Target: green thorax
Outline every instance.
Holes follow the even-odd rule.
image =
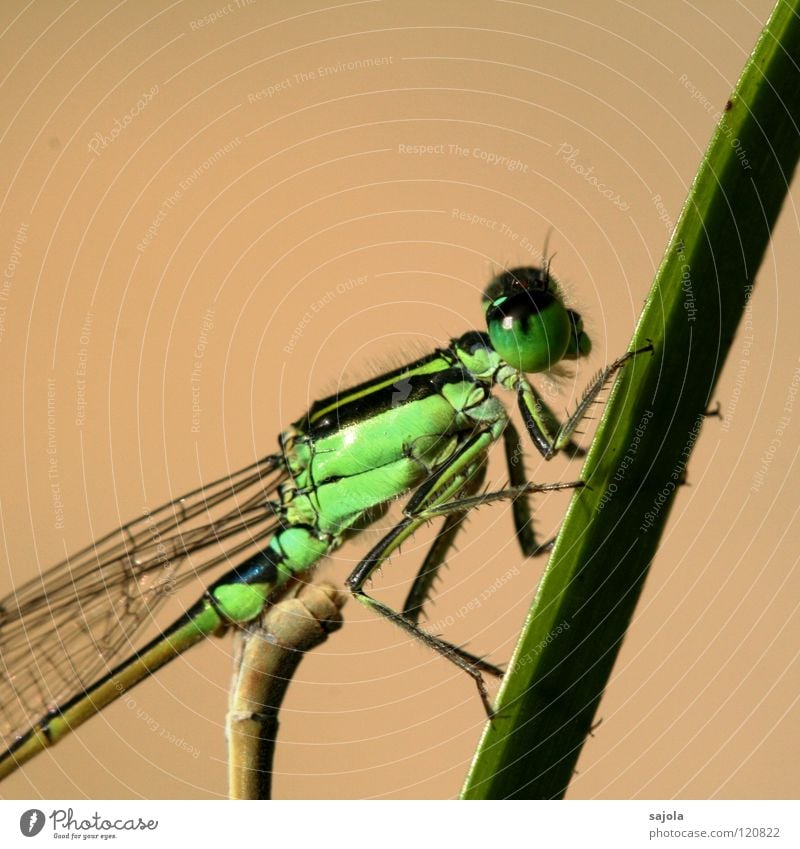
[[[563,359],[578,359],[591,349],[579,314],[566,308],[549,268],[524,267],[507,271],[494,278],[483,296],[488,332],[471,331],[428,356],[319,401],[281,436],[282,451],[291,478],[280,490],[284,526],[304,526],[336,545],[345,531],[364,524],[377,509],[422,483],[431,473],[453,458],[468,438],[481,429],[496,440],[508,419],[502,403],[491,395],[495,385],[531,395],[524,373],[547,370]]]
[[[337,535],[367,518],[369,512],[419,485],[436,468],[448,461],[480,422],[493,421],[505,415],[501,404],[490,396],[494,373],[502,364],[485,334],[468,333],[445,348],[414,362],[315,403],[307,414],[282,435],[281,443],[292,478],[280,493],[289,523],[312,525],[321,532]]]

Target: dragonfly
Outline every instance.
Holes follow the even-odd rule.
[[[495,389],[515,393],[527,435],[544,458],[585,453],[575,444],[576,429],[608,381],[637,351],[629,351],[601,370],[587,387],[574,412],[561,424],[528,377],[587,356],[592,347],[579,312],[568,308],[548,263],[513,268],[496,275],[482,294],[486,331],[469,331],[426,356],[319,401],[278,437],[279,450],[232,474],[197,489],[112,532],[17,589],[0,602],[0,765],[0,779],[60,739],[181,653],[211,635],[246,626],[345,541],[384,515],[394,502],[407,497],[401,517],[356,566],[345,583],[349,592],[359,601],[472,676],[489,717],[493,712],[483,675],[502,676],[499,667],[425,630],[418,622],[438,572],[467,514],[478,506],[509,500],[517,537],[525,556],[549,552],[554,541],[540,542],[534,532],[529,495],[580,487],[582,482],[535,484],[525,479],[520,435]],[[397,549],[424,524],[444,519],[399,612],[366,592],[367,582]],[[157,608],[189,581],[223,564],[229,566],[175,622],[138,650],[132,650]],[[505,490],[483,490],[490,447],[501,441],[504,447],[509,481]]]

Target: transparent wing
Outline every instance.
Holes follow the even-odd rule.
[[[112,668],[124,652],[135,650],[134,640],[166,598],[179,587],[209,569],[227,562],[232,567],[260,548],[279,525],[268,498],[287,476],[281,455],[270,455],[239,471],[177,499],[111,533],[27,583],[0,602],[0,737],[7,746],[44,714],[79,693]]]

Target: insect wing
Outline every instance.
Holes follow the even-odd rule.
[[[174,500],[107,535],[28,582],[0,602],[0,737],[7,746],[44,714],[83,690],[114,666],[124,652],[135,652],[134,640],[164,602],[176,589],[216,566],[232,567],[260,548],[278,526],[270,497],[287,475],[281,455],[270,455],[243,469]]]

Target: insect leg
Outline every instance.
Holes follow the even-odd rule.
[[[433,516],[463,513],[474,506],[519,494],[519,490],[511,490],[463,499],[457,499],[478,463],[482,463],[487,449],[499,435],[498,430],[505,425],[499,421],[494,427],[479,431],[467,441],[451,459],[416,490],[405,510],[406,515],[365,557],[347,579],[346,584],[358,601],[381,614],[465,671],[474,679],[486,711],[490,718],[493,713],[484,681],[481,673],[502,674],[496,667],[420,628],[415,622],[368,595],[363,588],[365,583],[398,547]],[[540,488],[563,488],[569,485],[554,485]],[[525,485],[524,491],[531,491],[533,487]]]
[[[554,538],[542,543],[537,543],[529,499],[523,495],[514,499],[512,503],[512,512],[516,536],[523,552],[528,557],[538,556],[551,550],[554,542]],[[504,446],[509,476],[509,480],[512,487],[520,487],[526,484],[527,480],[524,467],[524,457],[519,432],[510,420],[504,432]]]
[[[653,346],[649,344],[639,349],[627,352],[602,370],[586,389],[574,413],[556,429],[557,421],[549,411],[539,395],[527,380],[521,379],[517,382],[518,403],[528,432],[534,444],[545,459],[549,460],[557,453],[568,446],[576,429],[601,391],[610,379],[628,360],[644,352],[652,352]]]
[[[458,532],[462,526],[468,510],[464,509],[448,514],[411,586],[403,608],[402,616],[417,624],[424,605],[430,596],[433,585],[440,568],[444,564],[447,554],[453,543]],[[464,485],[464,494],[477,492],[485,479],[486,467],[482,462]]]

